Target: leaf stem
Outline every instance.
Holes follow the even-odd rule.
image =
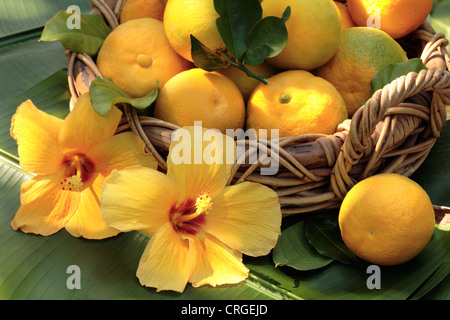
[[[239,69],[247,74],[247,76],[254,78],[258,80],[267,85],[269,83],[262,75],[258,74],[255,73],[248,69],[242,64],[238,62],[232,60],[226,53],[222,51],[220,54],[233,66]]]

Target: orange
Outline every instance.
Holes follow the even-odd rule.
[[[351,27],[355,27],[357,26],[353,20],[352,19],[347,7],[344,3],[336,1],[334,1],[334,2],[338,8],[341,17],[342,29],[347,29]]]
[[[380,28],[386,32],[395,39],[401,38],[415,30],[424,22],[431,11],[434,0],[347,0],[348,8],[353,19],[359,26],[368,26]]]
[[[206,46],[214,51],[223,49],[227,49],[218,31],[216,24],[216,20],[219,16],[215,10],[213,0],[171,0],[167,2],[164,17],[164,23],[165,31],[170,43],[176,52],[186,59],[192,62],[191,51],[191,41],[190,36],[191,34]]]
[[[347,113],[344,101],[336,89],[327,81],[304,70],[290,70],[276,74],[268,79],[269,84],[260,83],[251,96],[247,105],[247,128],[255,129],[258,133],[260,129],[268,129],[267,136],[271,138],[270,129],[279,129],[279,137],[292,136],[311,133],[333,134],[339,124],[347,118]]]
[[[190,63],[178,55],[171,47],[165,35],[163,24],[161,21],[151,18],[142,18],[130,20],[120,25],[110,33],[104,42],[99,52],[97,59],[97,65],[103,76],[111,78],[114,83],[133,97],[141,97],[147,94],[153,90],[158,80],[164,85],[173,76],[191,67]]]
[[[432,204],[426,192],[415,182],[407,177],[396,174],[379,174],[363,180],[355,185],[347,194],[342,203],[338,217],[342,238],[347,247],[358,256],[363,259],[378,265],[397,265],[407,261],[419,254],[429,241],[434,231],[435,217]]]
[[[170,79],[162,89],[156,101],[154,116],[158,118],[177,125],[181,127],[194,125],[194,121],[202,121],[202,126],[211,129],[218,129],[226,134],[226,129],[237,129],[243,127],[245,119],[245,104],[241,93],[236,85],[227,77],[217,72],[208,72],[199,68],[194,68],[189,70],[182,72]]]
[[[377,29],[365,27],[354,27],[342,31],[342,37],[340,46],[334,57],[323,66],[315,70],[315,74],[327,80],[333,84],[341,94],[345,101],[350,118],[361,105],[370,97],[371,91],[371,79],[384,67],[390,63],[404,62],[408,59],[404,51],[400,45],[385,32]]]
[[[332,0],[288,0],[284,1],[274,0],[265,0],[261,3],[263,10],[263,16],[274,16],[281,17],[287,6],[291,7],[291,15],[289,19],[286,23],[286,27],[288,31],[288,42],[284,50],[278,55],[272,58],[266,60],[274,66],[281,69],[293,69],[312,70],[326,63],[335,53],[340,43],[341,21],[338,10]]]
[[[250,77],[245,73],[239,69],[233,66],[226,67],[228,68],[218,70],[218,72],[225,75],[231,79],[237,85],[241,92],[245,100],[247,101],[253,91],[261,82],[254,78]],[[255,65],[243,65],[248,69],[254,73],[261,75],[265,78],[269,78],[279,71],[266,62],[261,63],[263,64]]]
[[[127,0],[123,6],[120,17],[120,23],[123,23],[129,20],[141,18],[153,18],[161,21],[163,20],[164,10],[165,6],[158,0]]]

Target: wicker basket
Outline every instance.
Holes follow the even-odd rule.
[[[434,144],[446,119],[446,105],[450,105],[450,58],[446,49],[448,41],[443,34],[437,34],[428,23],[424,23],[418,30],[398,41],[407,53],[409,58],[420,57],[429,69],[398,78],[390,84],[379,90],[348,120],[339,125],[336,133],[331,135],[310,134],[281,138],[278,145],[237,140],[238,144],[246,145],[246,152],[241,156],[247,158],[259,148],[276,150],[279,156],[279,172],[273,176],[260,175],[261,164],[239,164],[243,162],[237,160],[228,184],[235,184],[244,181],[258,182],[270,187],[277,192],[283,215],[288,215],[339,207],[344,195],[359,181],[377,173],[397,173],[410,177],[424,161]],[[145,141],[147,150],[155,156],[162,171],[166,170],[166,159],[172,133],[178,126],[150,117],[139,116],[134,108],[122,104],[125,113],[117,132],[131,130]],[[72,106],[79,95],[89,90],[90,81],[101,75],[95,64],[95,58],[84,54],[68,52],[68,77]],[[113,29],[118,25],[118,16],[125,0],[92,0],[92,12],[100,13]]]

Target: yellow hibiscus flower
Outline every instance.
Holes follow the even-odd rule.
[[[55,233],[64,227],[72,236],[99,239],[117,235],[120,231],[105,224],[100,213],[100,192],[105,178],[114,169],[119,169],[131,166],[147,166],[156,169],[157,163],[153,156],[144,153],[144,143],[131,132],[114,135],[122,114],[118,108],[113,107],[106,118],[97,114],[91,105],[89,94],[84,94],[79,99],[72,112],[63,120],[40,111],[29,99],[21,104],[13,117],[10,131],[13,138],[17,140],[20,165],[24,170],[36,175],[31,179],[21,185],[21,205],[11,223],[13,229],[47,236]]]
[[[277,195],[272,189],[256,183],[244,182],[236,185],[226,186],[234,162],[226,161],[232,151],[234,161],[237,147],[231,138],[215,131],[208,130],[210,139],[209,143],[194,141],[195,131],[206,132],[199,127],[177,129],[169,151],[167,175],[158,171],[145,168],[131,168],[120,170],[114,170],[106,180],[102,192],[101,213],[107,224],[124,232],[138,230],[151,237],[140,260],[137,272],[137,277],[143,286],[156,287],[157,291],[168,290],[182,292],[188,282],[196,287],[208,284],[212,286],[239,283],[248,277],[248,270],[242,262],[242,255],[259,256],[268,254],[275,245],[280,234],[281,212]],[[199,154],[203,161],[198,161]]]

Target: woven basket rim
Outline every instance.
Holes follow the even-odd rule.
[[[353,115],[352,119],[344,121],[333,135],[322,135],[314,134],[280,138],[278,146],[273,145],[278,151],[280,163],[283,170],[275,176],[262,176],[256,172],[261,164],[248,165],[235,163],[228,184],[236,184],[247,180],[261,183],[269,186],[278,193],[283,215],[287,215],[338,207],[347,192],[359,181],[373,174],[392,172],[408,176],[415,172],[426,158],[439,135],[446,118],[446,105],[450,105],[450,58],[446,48],[449,42],[442,33],[436,33],[429,23],[425,22],[420,28],[398,42],[411,41],[422,47],[415,47],[424,63],[430,69],[402,76],[374,93],[370,99]],[[151,152],[159,162],[161,171],[167,170],[165,158],[170,142],[171,133],[180,127],[156,118],[139,116],[134,108],[122,104],[124,116],[117,132],[131,130],[145,142],[147,152]],[[102,76],[91,56],[68,51],[68,81],[73,105],[80,92],[75,80],[76,74],[76,61],[81,61],[85,67],[81,72],[89,70],[91,77]],[[126,0],[92,0],[92,12],[100,13],[112,28],[117,27],[121,8]],[[311,148],[311,154],[299,154],[297,149],[307,146]],[[251,153],[250,146],[246,153],[247,158]],[[263,141],[264,146],[271,142]],[[237,141],[244,144],[249,142]],[[387,164],[380,165],[388,160]]]

